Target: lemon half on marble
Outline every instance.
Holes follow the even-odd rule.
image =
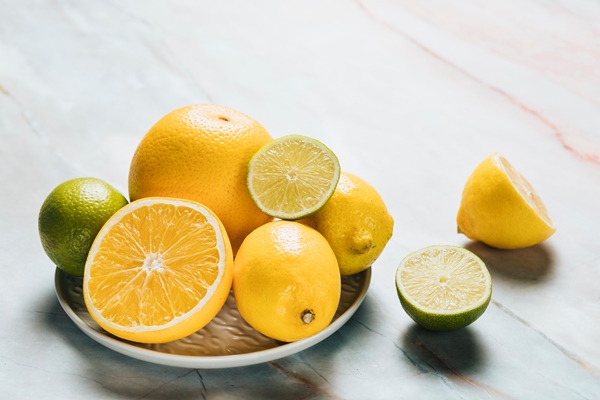
[[[527,247],[538,244],[547,239],[556,231],[556,227],[539,195],[523,175],[500,154],[494,153],[481,162],[476,168],[468,179],[463,190],[462,198],[457,217],[458,232],[464,234],[471,239],[481,241],[493,247],[503,249],[514,249]]]

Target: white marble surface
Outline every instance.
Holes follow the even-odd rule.
[[[0,306],[0,399],[167,399],[287,398],[292,399],[600,399],[600,35],[600,3],[595,0],[478,0],[450,2],[441,0],[269,1],[142,1],[4,0],[0,2],[0,228],[1,279]],[[381,192],[396,222],[394,236],[373,269],[373,280],[363,306],[343,328],[319,345],[284,359],[249,367],[217,370],[194,370],[157,365],[132,359],[105,348],[84,335],[59,307],[53,288],[54,267],[42,250],[37,233],[37,214],[46,194],[59,183],[72,177],[93,176],[105,179],[126,193],[129,162],[140,137],[164,114],[183,105],[208,102],[227,105],[253,116],[276,137],[297,132],[321,139],[337,153],[343,168],[369,180]],[[493,277],[493,300],[484,316],[469,328],[447,335],[418,329],[399,306],[393,280],[397,264],[408,252],[437,242],[465,246],[483,257]],[[455,218],[464,181],[478,162],[494,151],[502,153],[527,177],[542,196],[559,228],[555,235],[542,245],[519,251],[496,251],[455,234]]]

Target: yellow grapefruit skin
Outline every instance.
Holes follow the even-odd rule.
[[[134,154],[129,171],[129,194],[131,202],[146,197],[167,197],[187,199],[201,203],[215,212],[227,230],[235,253],[245,237],[253,230],[272,219],[260,211],[249,195],[246,184],[247,167],[252,156],[264,145],[272,140],[271,135],[254,119],[236,110],[219,105],[201,104],[188,106],[170,112],[156,123],[143,138]]]

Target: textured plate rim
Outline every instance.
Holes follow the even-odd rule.
[[[287,343],[270,349],[236,355],[210,356],[190,356],[166,353],[144,348],[140,348],[93,329],[75,313],[60,289],[62,282],[63,273],[57,268],[55,274],[55,291],[60,304],[63,309],[76,326],[88,336],[100,344],[114,351],[133,358],[153,363],[177,367],[208,369],[216,369],[238,367],[253,365],[271,361],[291,355],[304,350],[317,344],[324,340],[341,328],[354,314],[363,302],[369,287],[371,278],[371,267],[364,271],[365,276],[362,285],[357,293],[355,301],[334,321],[326,328],[317,334],[297,342]]]

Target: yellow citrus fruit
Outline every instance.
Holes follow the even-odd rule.
[[[97,234],[106,221],[116,212],[129,202],[122,194],[109,184],[99,179],[93,178],[76,178],[62,183],[55,188],[47,197],[41,207],[38,220],[39,235],[45,252],[58,268],[74,276],[83,276],[86,259],[90,248]]]
[[[184,107],[171,112],[158,121],[142,139],[133,157],[129,174],[129,193],[131,201],[152,196],[181,198],[196,201],[210,208],[221,220],[227,231],[235,252],[248,232],[272,219],[260,211],[249,195],[246,184],[247,167],[251,157],[264,145],[273,138],[257,121],[238,111],[223,106],[202,104]]]
[[[556,228],[542,200],[528,181],[500,154],[494,153],[480,163],[466,182],[457,216],[458,231],[471,239],[481,241],[493,247],[504,249],[512,249],[528,247],[539,243],[547,239],[555,232]]]
[[[311,228],[294,221],[273,221],[258,228],[246,237],[236,257],[233,284],[233,292],[240,315],[255,329],[264,335],[277,340],[288,342],[296,341],[313,335],[325,329],[331,322],[339,305],[341,290],[341,279],[336,259],[329,245],[323,236]]]
[[[362,271],[371,266],[379,256],[392,236],[394,222],[378,192],[364,180],[353,174],[342,172],[335,192],[323,208],[310,217],[302,221],[320,232],[327,240],[335,253],[342,275],[351,275]]]
[[[250,195],[260,209],[266,214],[280,219],[295,220],[315,213],[325,204],[334,192],[340,176],[340,168],[338,160],[334,153],[322,143],[312,138],[300,135],[289,135],[269,142],[251,158],[248,169],[247,182]]]
[[[144,343],[162,343],[186,337],[205,326],[220,311],[228,296],[231,288],[233,272],[233,256],[230,243],[223,225],[212,211],[199,203],[179,199],[157,198],[146,198],[131,203],[117,212],[102,228],[92,246],[86,263],[83,287],[83,295],[86,306],[93,319],[105,330],[123,339]]]
[[[402,306],[409,316],[418,324],[430,330],[445,331],[451,331],[463,328],[478,319],[485,311],[491,299],[492,287],[491,277],[483,261],[470,251],[456,246],[442,245],[437,245],[424,248],[408,255],[401,262],[396,273],[396,285],[399,298]]]

